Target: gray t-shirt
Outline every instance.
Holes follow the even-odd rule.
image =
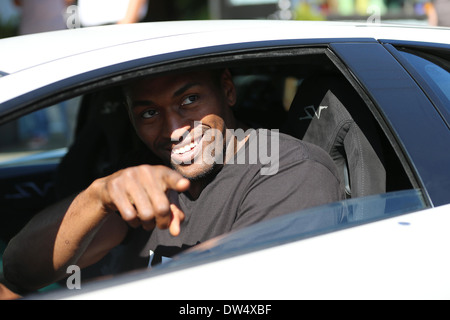
[[[254,164],[244,164],[240,161],[225,164],[212,181],[206,186],[197,199],[191,199],[188,194],[183,193],[178,196],[179,205],[186,216],[181,226],[180,236],[174,237],[167,230],[155,229],[151,232],[144,231],[142,228],[132,229],[124,246],[126,257],[122,257],[122,262],[126,262],[125,270],[149,266],[149,259],[152,266],[161,262],[184,250],[217,236],[248,226],[257,222],[310,207],[341,200],[344,196],[335,165],[327,153],[318,147],[280,133],[279,138],[279,161],[274,165],[277,169],[275,174],[262,174],[262,169],[267,168],[267,162],[258,161]],[[243,151],[249,160],[249,146],[255,141],[250,139],[235,157],[235,161]],[[259,131],[253,139],[260,139],[262,133]],[[268,136],[267,141],[272,141]]]

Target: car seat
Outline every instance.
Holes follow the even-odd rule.
[[[372,195],[386,192],[386,173],[381,145],[375,121],[363,100],[344,77],[337,75],[322,75],[305,79],[299,87],[290,108],[287,122],[281,130],[305,141],[318,145],[327,151],[338,167],[341,180],[345,185],[345,191],[348,198]]]
[[[280,127],[286,119],[287,113],[283,106],[282,95],[282,90],[271,77],[259,75],[260,76],[250,76],[238,77],[234,79],[237,89],[237,101],[236,105],[233,109],[235,117],[250,127],[255,128],[267,128],[272,129]]]

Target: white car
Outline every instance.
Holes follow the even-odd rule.
[[[239,94],[237,116],[253,126],[280,130],[321,146],[334,158],[346,185],[347,200],[269,220],[199,245],[156,267],[76,285],[77,269],[71,270],[67,281],[54,290],[25,296],[31,299],[319,299],[450,299],[450,259],[446,253],[446,244],[450,242],[450,152],[450,29],[370,24],[254,20],[250,21],[209,21],[169,22],[100,27],[61,31],[0,40],[0,133],[17,132],[20,120],[28,113],[63,103],[77,119],[65,118],[54,109],[46,109],[54,121],[49,141],[34,149],[19,137],[0,138],[0,176],[1,238],[4,244],[38,211],[65,194],[82,190],[112,161],[130,148],[127,124],[108,120],[120,113],[120,99],[115,96],[116,88],[138,77],[202,68],[226,67],[231,69]],[[100,123],[86,141],[81,137],[92,116]],[[339,104],[323,104],[329,91],[338,98]],[[320,135],[310,133],[322,127]]]

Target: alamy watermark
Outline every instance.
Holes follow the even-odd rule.
[[[244,131],[244,129],[227,129],[224,134],[219,130],[212,128],[204,130],[201,122],[194,122],[194,128],[191,132],[187,132],[180,138],[171,140],[177,143],[172,150],[172,155],[171,160],[173,164],[180,165],[205,163],[210,165],[215,164],[262,164],[261,175],[273,175],[277,173],[279,168],[279,130],[258,129],[260,130],[250,129]],[[245,143],[246,147],[242,148]]]
[[[78,6],[76,5],[72,5],[67,7],[65,17],[66,25],[68,29],[74,29],[79,28],[82,26],[81,25],[78,12]]]
[[[371,15],[367,18],[367,23],[371,23],[380,24],[381,22],[381,7],[378,5],[369,5],[367,9],[367,14]]]
[[[66,285],[69,290],[80,289],[81,289],[81,270],[79,266],[75,265],[71,265],[67,268],[66,273],[68,274],[72,274],[67,278],[66,283]]]

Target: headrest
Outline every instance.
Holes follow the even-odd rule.
[[[291,134],[302,139],[311,121],[315,118],[319,118],[326,113],[326,106],[321,106],[322,101],[329,91],[347,108],[348,106],[356,111],[362,107],[364,107],[364,103],[347,81],[346,79],[338,75],[319,75],[305,79],[298,88],[296,95],[290,107],[288,121],[285,129]]]
[[[383,164],[383,158],[377,129],[372,116],[365,103],[355,90],[342,76],[329,75],[325,76],[315,76],[304,81],[299,88],[291,106],[287,123],[284,131],[300,139],[318,145],[328,152],[337,165],[342,181],[346,186],[346,192],[353,197],[385,192],[385,170]],[[364,127],[364,132],[360,129]]]

